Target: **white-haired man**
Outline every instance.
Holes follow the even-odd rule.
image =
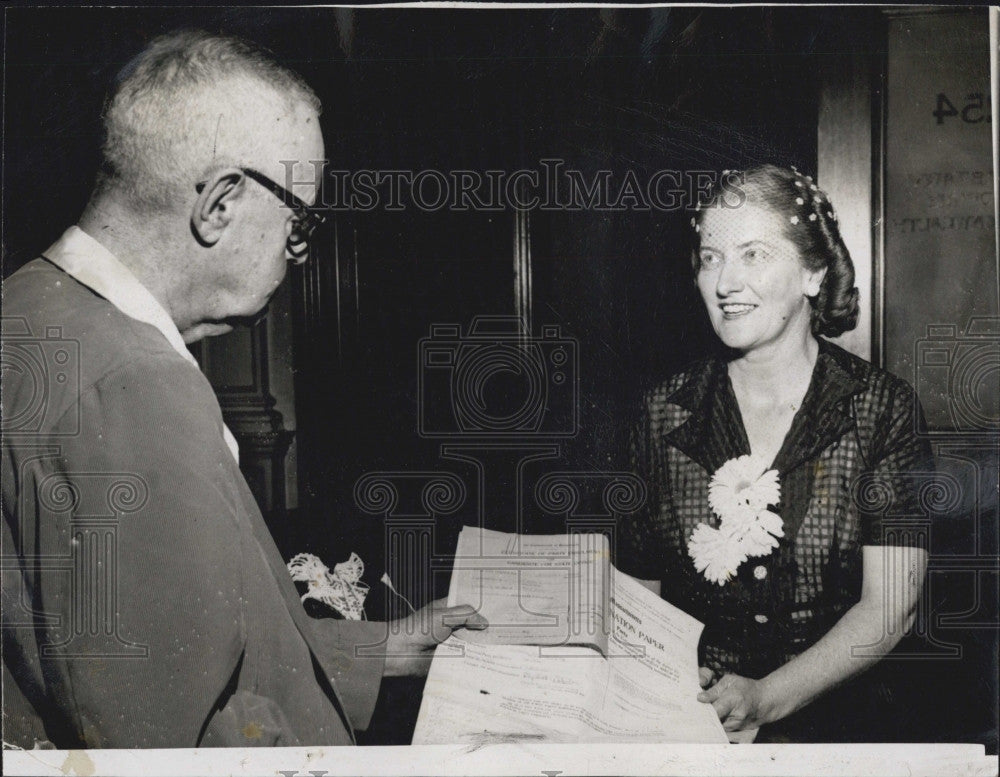
[[[238,467],[236,442],[225,427],[213,392],[184,345],[260,312],[282,280],[289,260],[301,261],[311,229],[317,185],[283,186],[290,161],[295,182],[315,179],[313,161],[324,159],[318,99],[301,80],[245,41],[186,31],[157,39],[122,71],[105,113],[104,159],[94,193],[81,219],[55,245],[9,278],[4,289],[3,595],[4,741],[27,748],[45,740],[61,747],[162,747],[351,744],[370,719],[383,675],[425,673],[432,647],[458,627],[483,628],[486,623],[469,607],[429,606],[395,630],[378,623],[311,619],[306,612]],[[34,357],[42,372],[21,368]]]

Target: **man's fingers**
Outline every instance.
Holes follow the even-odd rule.
[[[479,630],[487,628],[488,622],[485,617],[478,613],[476,609],[470,605],[466,604],[448,608],[443,604],[447,600],[439,600],[431,605],[435,608],[435,615],[440,617],[440,622],[450,629],[465,628]]]
[[[488,626],[487,620],[470,605],[461,605],[448,608],[446,599],[442,598],[434,601],[406,619],[410,633],[414,631],[421,636],[413,641],[414,646],[420,644],[425,651],[448,639],[454,629],[463,628],[482,630]]]

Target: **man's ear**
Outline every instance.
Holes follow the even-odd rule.
[[[220,238],[233,217],[235,203],[243,193],[246,180],[244,174],[237,168],[227,168],[211,174],[203,183],[198,184],[198,196],[191,213],[191,228],[194,236],[203,246],[213,246]]]

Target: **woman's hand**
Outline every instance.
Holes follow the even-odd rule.
[[[770,705],[767,700],[766,687],[763,682],[732,674],[726,674],[719,681],[707,688],[698,695],[698,700],[707,703],[711,703],[728,734],[759,728],[764,723],[772,722]],[[702,666],[699,670],[699,678],[703,688],[711,684],[712,671]]]

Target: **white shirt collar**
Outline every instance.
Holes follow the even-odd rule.
[[[78,226],[71,226],[54,245],[43,254],[47,259],[107,300],[127,316],[155,327],[166,339],[178,354],[195,367],[200,366],[186,346],[178,329],[166,310],[126,266],[121,263],[110,251]],[[223,424],[223,436],[235,459],[239,460],[238,444],[228,427]]]

